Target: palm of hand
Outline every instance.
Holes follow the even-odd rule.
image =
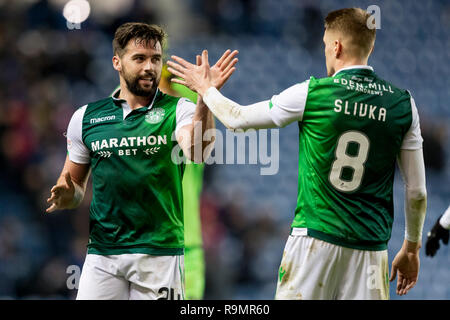
[[[238,51],[227,50],[212,68],[210,66],[208,60],[208,52],[203,49],[202,56],[198,55],[196,57],[196,66],[179,57],[175,56],[170,57],[176,62],[170,61],[166,62],[169,66],[168,71],[180,78],[174,78],[170,81],[184,85],[190,89],[203,95],[209,87],[213,86],[220,89],[235,70],[234,66],[238,60],[236,57]]]

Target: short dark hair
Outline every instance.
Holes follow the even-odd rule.
[[[330,12],[325,19],[325,30],[331,30],[341,32],[344,36],[349,36],[354,47],[354,53],[360,56],[368,56],[374,44],[376,35],[376,29],[374,28],[370,29],[367,24],[368,19],[370,18],[370,14],[366,11],[360,8],[346,8]]]
[[[162,48],[163,46],[163,42],[165,39],[166,35],[164,31],[161,27],[157,25],[138,22],[129,22],[123,24],[117,28],[112,42],[114,55],[122,56],[129,41],[134,39],[137,44],[142,43],[146,45],[152,40],[160,42]]]

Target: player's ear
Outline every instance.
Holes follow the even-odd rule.
[[[334,54],[335,58],[339,58],[340,54],[341,56],[342,50],[342,44],[339,40],[335,40],[334,43]]]
[[[118,55],[114,55],[112,59],[112,61],[114,69],[120,72],[122,68],[121,63],[121,61]]]

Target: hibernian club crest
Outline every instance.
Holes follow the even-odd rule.
[[[152,109],[147,113],[145,117],[145,121],[151,124],[155,124],[161,122],[163,119],[165,114],[165,110],[161,108],[156,108]]]

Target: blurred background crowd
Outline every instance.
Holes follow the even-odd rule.
[[[111,64],[112,50],[111,43],[115,29],[124,22],[139,21],[161,24],[168,33],[167,55],[176,54],[192,61],[205,47],[210,53],[210,61],[215,61],[227,48],[240,50],[238,69],[222,90],[225,95],[243,104],[269,99],[282,90],[311,76],[326,77],[322,40],[324,18],[329,11],[344,7],[378,5],[381,11],[381,29],[377,31],[375,49],[369,62],[380,76],[403,88],[409,89],[416,101],[420,115],[427,172],[428,208],[423,237],[450,203],[450,131],[450,2],[446,0],[406,1],[258,0],[91,0],[87,19],[79,24],[69,23],[63,13],[67,0],[0,0],[0,299],[74,299],[76,291],[67,288],[67,266],[82,266],[86,252],[90,188],[81,208],[49,215],[44,213],[50,189],[58,177],[66,155],[65,131],[71,116],[78,107],[109,95],[118,83],[118,76]],[[298,154],[298,126],[294,123],[280,131],[279,148],[280,156],[279,173],[271,176],[260,176],[260,165],[233,165],[219,164],[206,166],[201,212],[206,260],[206,299],[273,299],[279,264],[296,206]],[[450,299],[450,251],[445,245],[434,258],[428,258],[421,249],[421,271],[417,286],[406,297],[397,297],[391,284],[391,299]],[[390,261],[401,246],[404,237],[403,184],[398,173],[395,183],[395,221],[389,248]],[[218,130],[226,130],[217,122]]]

